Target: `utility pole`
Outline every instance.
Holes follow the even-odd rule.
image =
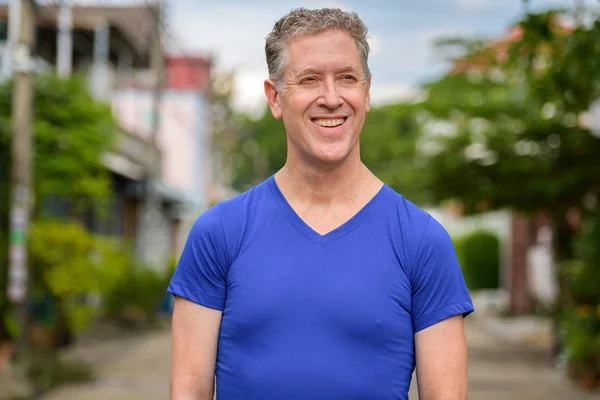
[[[162,11],[163,7],[162,0],[147,0],[147,8],[152,24],[149,34],[149,42],[148,53],[153,80],[152,84],[150,106],[152,118],[151,127],[151,145],[157,145],[161,122],[161,108],[164,77],[164,60],[161,43],[162,17]],[[141,259],[152,265],[157,265],[162,257],[160,244],[161,238],[155,234],[160,218],[160,201],[158,184],[162,166],[159,162],[149,169],[146,179],[147,189],[144,207],[140,217],[139,225],[142,234],[138,249]]]
[[[165,69],[161,43],[161,35],[163,27],[163,10],[164,6],[162,0],[152,0],[148,6],[152,18],[153,26],[151,30],[149,41],[150,45],[150,63],[155,79],[153,91],[153,96],[152,141],[156,142],[158,133],[160,126],[160,110],[161,100],[165,77]]]
[[[58,18],[57,52],[57,73],[60,78],[70,77],[72,70],[72,0],[60,0],[60,4]]]
[[[8,298],[12,302],[17,315],[19,327],[19,336],[16,348],[18,358],[26,368],[28,360],[28,347],[27,332],[28,320],[27,305],[28,267],[27,246],[29,231],[30,214],[33,203],[32,176],[33,175],[32,154],[33,63],[31,56],[35,33],[35,2],[31,0],[18,0],[18,20],[9,22],[18,24],[18,34],[13,43],[12,68],[14,79],[14,85],[12,95],[12,139],[10,224],[9,249],[9,279],[7,291]]]

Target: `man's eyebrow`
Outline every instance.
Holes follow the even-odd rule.
[[[300,76],[316,74],[318,75],[319,74],[323,72],[319,70],[314,68],[307,68],[302,70],[296,74],[294,75]]]
[[[317,75],[322,74],[322,71],[318,69],[312,68],[306,68],[294,75],[298,76],[313,75]],[[358,72],[354,67],[350,66],[347,66],[335,71],[337,72],[335,73],[358,73]]]
[[[358,72],[355,68],[351,66],[347,66],[337,71],[339,73],[358,73]]]

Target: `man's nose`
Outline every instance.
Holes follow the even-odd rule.
[[[343,104],[343,99],[340,93],[336,83],[334,79],[328,79],[323,82],[322,91],[321,95],[318,101],[318,105],[326,107],[330,109],[336,109]]]

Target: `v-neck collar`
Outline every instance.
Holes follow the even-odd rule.
[[[379,191],[356,213],[350,219],[331,231],[323,235],[317,232],[302,219],[291,206],[281,191],[276,182],[274,175],[267,179],[267,183],[274,198],[279,207],[285,215],[287,220],[303,235],[315,243],[321,245],[325,245],[347,234],[356,228],[364,222],[365,218],[383,195],[384,191],[387,189],[387,185],[383,184]]]

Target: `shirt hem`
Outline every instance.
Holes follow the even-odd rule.
[[[223,312],[225,300],[223,299],[200,292],[191,289],[187,286],[175,283],[170,283],[167,289],[167,292],[176,297],[180,297],[198,304],[209,308],[218,310]]]
[[[413,328],[415,333],[456,315],[462,314],[464,319],[466,317],[474,311],[474,307],[471,301],[465,300],[442,307],[434,311],[424,315],[415,320],[413,324]]]

